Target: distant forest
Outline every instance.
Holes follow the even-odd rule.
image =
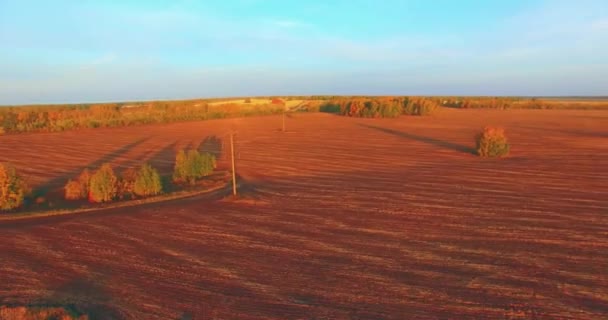
[[[561,98],[557,97],[533,98],[511,97],[417,97],[395,96],[292,96],[288,97],[258,97],[254,99],[269,99],[267,104],[249,104],[250,98],[228,98],[163,101],[102,103],[82,104],[42,105],[8,106],[0,107],[0,134],[27,132],[53,132],[86,128],[131,126],[136,125],[214,119],[260,115],[278,114],[286,112],[285,101],[298,100],[305,101],[294,111],[309,112],[327,112],[356,117],[396,117],[402,115],[428,115],[440,108],[456,108],[460,109],[477,108],[510,109],[603,109],[608,108],[608,100],[600,98],[572,97]]]

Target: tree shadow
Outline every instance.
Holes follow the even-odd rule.
[[[90,163],[68,173],[56,177],[48,181],[44,184],[33,190],[31,194],[32,198],[41,197],[45,196],[54,188],[59,187],[69,179],[73,178],[85,169],[94,169],[99,167],[106,162],[110,162],[133,149],[134,148],[148,140],[151,137],[146,137],[123,146],[111,152],[106,154],[94,161],[90,162]]]
[[[207,136],[199,145],[197,149],[200,153],[209,153],[213,154],[218,160],[221,157],[223,148],[223,144],[222,140],[218,137],[214,135],[215,136]]]
[[[31,303],[25,306],[29,308],[62,308],[71,315],[77,317],[81,315],[87,315],[89,320],[102,319],[125,319],[124,315],[116,309],[110,307],[113,303],[111,296],[102,285],[102,279],[88,279],[84,277],[77,277],[61,283],[56,288],[52,289],[49,295]]]
[[[173,167],[173,165],[177,151],[176,147],[177,147],[178,142],[176,141],[169,144],[158,151],[148,158],[147,162],[153,167],[157,169],[161,174],[165,174],[171,171]]]
[[[395,130],[376,126],[365,124],[358,124],[361,126],[379,131],[400,137],[426,143],[443,148],[459,152],[470,154],[475,154],[474,148],[445,141],[434,138],[423,136],[413,134]]]

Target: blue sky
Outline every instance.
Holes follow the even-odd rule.
[[[608,1],[512,0],[444,1],[312,0],[307,1],[275,0],[172,1],[0,0],[0,104],[82,102],[256,95],[343,94],[492,95],[608,95]]]

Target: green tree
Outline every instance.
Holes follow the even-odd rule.
[[[113,200],[117,196],[118,186],[117,184],[118,180],[110,164],[106,163],[101,166],[91,177],[90,182],[89,201],[94,202],[108,202]]]
[[[182,149],[177,152],[176,157],[174,168],[173,181],[178,183],[185,182],[188,174],[187,171],[187,159],[185,151]]]
[[[156,195],[162,193],[162,185],[161,178],[157,170],[148,164],[144,164],[137,173],[136,178],[134,184],[133,191],[136,195],[141,196],[149,196]]]
[[[191,149],[187,153],[183,150],[179,151],[176,156],[176,161],[174,169],[173,180],[178,183],[182,183],[186,182],[192,185],[199,179],[212,173],[216,166],[216,160],[214,155],[210,153],[200,153],[196,150]]]

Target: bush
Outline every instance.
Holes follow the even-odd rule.
[[[504,133],[504,129],[500,128],[490,127],[486,127],[482,133],[478,134],[477,139],[476,137],[477,151],[478,155],[485,157],[502,157],[508,155],[510,148],[508,142]]]
[[[70,200],[77,200],[82,198],[81,190],[81,186],[79,182],[75,180],[70,179],[64,187],[65,195],[65,199]]]
[[[149,196],[156,195],[162,193],[162,185],[161,178],[157,170],[148,164],[144,164],[137,173],[136,178],[134,184],[133,191],[136,195],[141,196]]]
[[[111,167],[110,164],[106,163],[101,166],[91,177],[90,182],[89,201],[94,202],[105,202],[112,201],[117,195],[117,184],[118,180]]]
[[[128,197],[132,197],[134,193],[134,188],[137,177],[138,172],[133,168],[128,168],[121,172],[120,179],[118,185],[118,194],[121,199],[124,199]]]
[[[177,154],[173,177],[174,182],[181,183],[187,182],[192,185],[197,180],[212,173],[216,166],[216,160],[214,155],[210,153],[204,153],[202,154],[195,150],[190,150],[186,153],[184,150],[180,150]]]
[[[7,164],[0,163],[0,211],[6,211],[18,208],[22,205],[25,197],[29,190],[26,184],[21,176],[17,174],[15,168]]]
[[[88,197],[91,175],[89,169],[85,169],[79,176],[75,181],[70,179],[64,188],[65,192],[65,198],[68,200],[75,200],[84,199]]]

